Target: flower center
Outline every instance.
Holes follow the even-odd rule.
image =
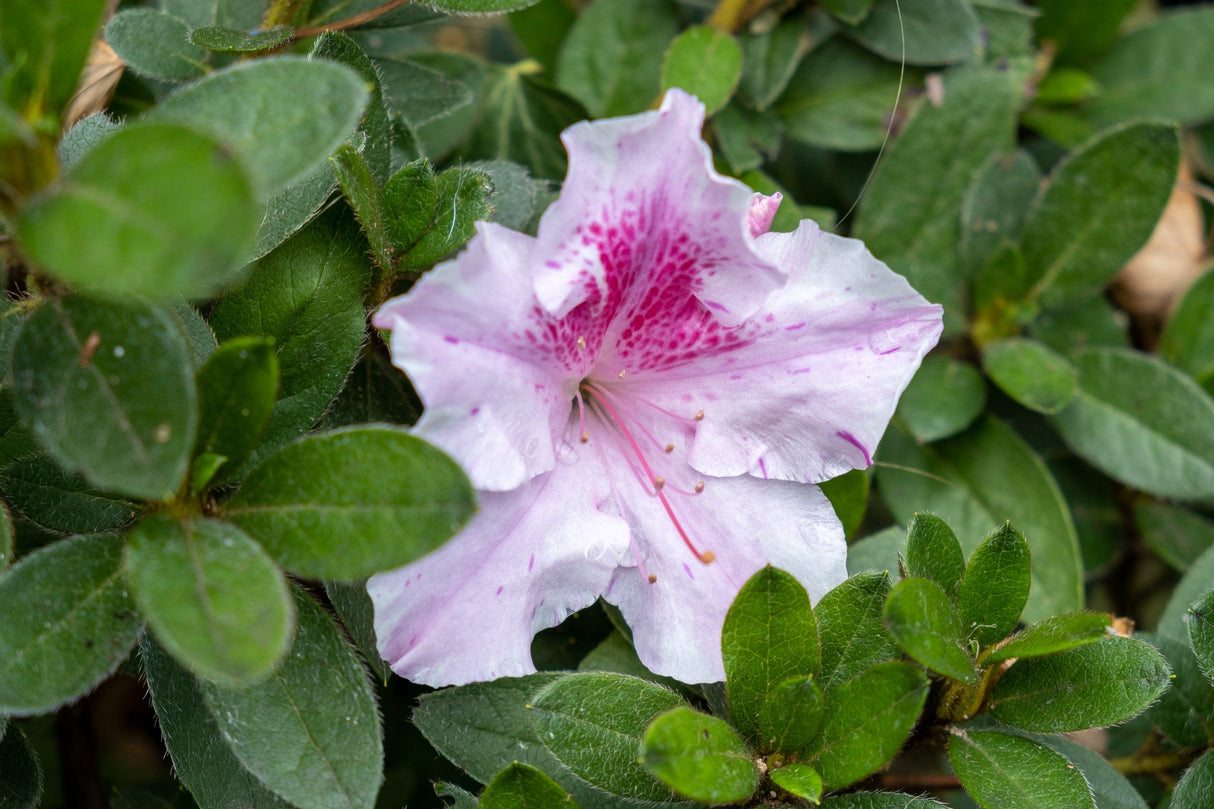
[[[578,386],[576,396],[579,409],[579,431],[581,443],[587,443],[590,439],[585,416],[586,409],[597,415],[603,424],[612,426],[622,439],[626,458],[630,457],[629,464],[647,494],[658,498],[665,512],[684,544],[701,563],[708,564],[715,560],[715,554],[710,550],[700,550],[680,522],[667,494],[668,489],[690,496],[703,492],[704,482],[695,483],[694,492],[680,490],[670,485],[664,477],[656,474],[633,430],[626,419],[615,395],[601,384],[586,378]],[[662,453],[669,454],[675,449],[673,444],[660,445],[638,421],[636,425],[653,444],[662,448]],[[697,413],[693,420],[697,421],[703,418],[702,413]],[[637,465],[632,464],[634,458]]]

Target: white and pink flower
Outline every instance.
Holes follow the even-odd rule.
[[[393,361],[408,373],[426,407],[415,431],[460,461],[480,493],[481,510],[460,535],[412,565],[369,580],[380,652],[399,674],[417,682],[444,685],[530,673],[532,636],[601,597],[621,608],[642,661],[653,671],[693,683],[723,679],[719,630],[739,586],[766,563],[793,573],[815,600],[845,577],[845,543],[838,519],[816,483],[868,464],[901,393],[941,330],[941,313],[856,241],[824,233],[807,220],[793,233],[767,233],[780,199],[752,194],[743,184],[717,174],[700,133],[705,110],[693,97],[671,90],[659,111],[577,125],[564,133],[570,168],[560,197],[544,215],[536,238],[482,222],[464,254],[439,267],[375,314],[374,325],[390,330]]]

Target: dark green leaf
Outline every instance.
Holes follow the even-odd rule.
[[[274,338],[281,372],[278,400],[259,446],[238,476],[267,455],[303,434],[319,419],[339,391],[356,359],[366,331],[366,316],[361,295],[369,272],[363,244],[351,224],[326,215],[306,228],[256,264],[247,282],[222,298],[212,310],[210,324],[221,341],[248,334]]]
[[[7,571],[14,559],[14,530],[11,513],[6,503],[0,502],[0,577]],[[0,719],[0,738],[3,733],[3,721]]]
[[[483,809],[576,809],[568,793],[544,773],[530,765],[514,762],[503,770],[487,785],[477,805]]]
[[[451,809],[477,809],[479,797],[461,787],[448,782],[436,781],[433,784],[435,794],[440,797],[451,799],[447,806]],[[515,766],[515,762],[509,766]]]
[[[1093,346],[1129,347],[1128,327],[1129,319],[1126,313],[1116,308],[1101,295],[1070,306],[1050,310],[1041,314],[1030,325],[1030,335],[1058,352],[1068,356]]]
[[[122,538],[113,536],[91,536],[63,540],[25,556],[0,578],[0,613],[7,617],[0,624],[0,713],[20,715],[44,713],[91,690],[129,655],[143,624],[127,594],[122,577]]]
[[[738,97],[750,107],[761,111],[767,109],[782,93],[804,55],[831,33],[834,26],[821,13],[811,16],[808,23],[798,15],[788,15],[770,30],[739,32],[738,39],[743,58],[741,79],[738,86]]]
[[[1033,32],[1033,20],[1037,15],[1036,10],[1016,0],[971,0],[982,30],[982,39],[985,45],[987,64],[997,64],[1003,60],[1009,60],[1027,56],[1032,53],[1035,47]]]
[[[772,690],[787,678],[814,674],[818,667],[820,654],[816,622],[806,591],[791,575],[771,567],[766,567],[753,575],[741,589],[725,618],[721,641],[731,717],[739,730],[750,740],[758,739],[760,710]]]
[[[1183,640],[1187,635],[1185,623],[1189,607],[1210,588],[1210,583],[1214,581],[1214,550],[1207,550],[1193,562],[1173,591],[1164,611],[1157,624],[1157,632],[1162,636]]]
[[[896,0],[874,0],[871,10],[856,27],[843,30],[862,44],[889,60],[916,65],[945,64],[971,60],[982,52],[981,31],[972,7],[963,0],[918,0],[914,3],[901,4]]]
[[[81,72],[103,16],[106,0],[6,0],[0,8],[0,69],[4,71],[3,99],[11,109],[29,111],[31,118],[45,117],[57,122],[60,111],[74,94]]]
[[[1080,374],[1080,393],[1070,406],[1050,419],[1066,443],[1081,457],[1115,479],[1160,496],[1193,499],[1214,496],[1214,433],[1202,427],[1214,420],[1214,401],[1192,379],[1153,357],[1132,351],[1096,348],[1074,355]]]
[[[1140,536],[1157,555],[1172,567],[1182,572],[1188,569],[1194,561],[1214,545],[1214,523],[1198,514],[1182,507],[1161,503],[1143,502],[1134,505],[1134,523]]]
[[[1039,190],[1042,178],[1036,163],[1026,151],[1018,150],[1007,155],[994,155],[976,172],[962,199],[960,243],[958,247],[962,268],[969,274],[977,273],[999,244],[1005,240],[1017,241],[1026,211]]]
[[[889,573],[877,572],[854,575],[831,590],[820,600],[815,610],[821,638],[821,663],[818,682],[826,693],[878,664],[893,659],[898,650],[886,631],[883,622],[883,608],[890,589]]]
[[[808,747],[820,729],[824,716],[824,702],[822,693],[810,675],[793,677],[781,682],[769,691],[759,713],[758,746],[763,750],[786,753],[796,753]]]
[[[255,537],[284,568],[304,576],[343,579],[359,578],[406,564],[435,548],[460,529],[474,511],[474,494],[461,469],[444,454],[404,430],[382,425],[347,428],[306,438],[284,448],[257,466],[222,511],[225,516]]]
[[[172,81],[186,81],[202,77],[207,71],[205,50],[191,43],[192,38],[189,26],[183,21],[164,12],[149,8],[129,8],[114,15],[104,27],[105,40],[131,70],[158,79]]]
[[[993,717],[1016,727],[1039,732],[1066,732],[1117,724],[1141,713],[1167,689],[1172,672],[1161,654],[1146,643],[1130,638],[1112,637],[1107,640],[1047,656],[1017,661],[999,681],[985,705]]]
[[[528,55],[541,64],[545,74],[554,75],[559,48],[578,16],[577,10],[565,0],[542,0],[535,5],[509,15],[507,21],[510,29],[520,41]]]
[[[1005,642],[995,647],[981,662],[987,666],[1013,659],[1046,656],[1107,639],[1111,631],[1111,619],[1109,615],[1089,612],[1078,612],[1056,616],[1031,625],[1013,635]]]
[[[789,793],[798,797],[809,801],[814,804],[818,804],[820,800],[823,786],[821,776],[811,767],[801,764],[792,763],[780,767],[770,772],[770,778],[774,784]]]
[[[1038,455],[1005,424],[987,416],[967,432],[928,447],[919,447],[894,428],[886,432],[878,458],[917,472],[879,466],[876,480],[884,498],[897,518],[907,523],[915,512],[929,509],[951,524],[966,551],[971,551],[992,526],[1013,518],[1030,543],[1032,584],[1023,620],[1031,621],[1082,608],[1082,571],[1074,525],[1057,485]]]
[[[67,474],[46,455],[38,454],[25,457],[4,468],[0,475],[0,486],[7,501],[20,516],[53,533],[66,534],[87,534],[114,531],[127,525],[137,517],[141,509],[133,503],[90,487],[82,476]]]
[[[534,235],[535,230],[529,226],[537,220],[543,209],[537,211],[543,200],[548,197],[551,185],[548,181],[531,177],[527,168],[519,164],[506,160],[479,160],[466,164],[466,168],[482,173],[488,177],[492,186],[489,202],[488,220],[497,222],[510,229],[528,232]]]
[[[921,712],[928,693],[928,681],[922,672],[912,664],[894,661],[876,665],[860,675],[829,690],[827,696],[826,713],[822,730],[806,761],[821,774],[825,788],[832,791],[848,785],[874,772],[894,757],[905,741]]]
[[[279,26],[253,32],[219,26],[206,26],[189,30],[189,41],[200,48],[219,53],[254,53],[275,48],[289,41],[293,34],[293,29],[287,26]]]
[[[422,409],[420,401],[408,382],[408,378],[380,351],[371,344],[366,344],[359,360],[346,380],[341,392],[326,412],[319,426],[322,430],[369,422],[381,422],[408,426],[416,422]]]
[[[573,25],[559,54],[557,69],[557,85],[579,100],[594,117],[612,116],[642,111],[650,106],[659,93],[658,79],[664,53],[679,29],[678,15],[672,5],[665,0],[594,0]]]
[[[279,662],[290,644],[293,625],[293,606],[282,573],[259,546],[236,527],[214,520],[181,522],[160,515],[144,521],[129,535],[124,558],[125,572],[136,602],[160,641],[177,660],[201,676],[236,688],[262,680]]]
[[[1202,809],[1214,802],[1214,751],[1209,751],[1187,769],[1176,787],[1168,804],[1171,809]]]
[[[382,190],[382,200],[390,242],[403,250],[410,248],[419,240],[433,221],[438,201],[437,178],[430,162],[424,159],[411,162],[400,169],[389,179]]]
[[[750,797],[758,787],[760,774],[746,745],[730,725],[719,719],[680,705],[660,714],[646,728],[640,747],[640,760],[648,770],[677,792],[691,799],[707,803],[740,803]]]
[[[278,386],[279,372],[278,359],[273,341],[260,337],[233,338],[215,351],[198,373],[197,380],[200,417],[195,453],[208,453],[224,457],[230,468],[242,463],[256,447],[273,409]]]
[[[935,672],[971,684],[977,684],[978,672],[974,660],[967,646],[967,634],[958,617],[952,600],[936,582],[920,578],[907,578],[894,587],[885,605],[885,625],[904,651],[913,659]]]
[[[43,776],[34,752],[20,730],[16,728],[9,728],[6,733],[0,723],[0,806],[4,809],[36,809],[42,796]]]
[[[879,148],[886,138],[889,120],[898,99],[902,73],[897,65],[888,63],[837,35],[811,51],[800,63],[774,107],[785,123],[789,137],[812,145],[849,151],[866,151]]]
[[[336,149],[353,130],[367,104],[369,94],[363,79],[349,67],[324,60],[309,60],[291,55],[242,62],[212,74],[179,90],[144,115],[145,120],[177,122],[209,134],[234,149],[250,173],[263,200],[301,178]],[[309,104],[297,103],[300,98],[308,98]]]
[[[1208,271],[1190,286],[1165,325],[1159,344],[1159,354],[1161,358],[1185,371],[1209,391],[1211,387],[1210,381],[1214,376],[1214,271]]]
[[[96,486],[137,497],[158,500],[171,498],[184,477],[195,435],[196,421],[193,366],[180,324],[169,310],[148,304],[104,302],[77,295],[47,302],[26,320],[14,341],[12,372],[14,399],[25,423],[68,470],[80,470]]]
[[[217,721],[205,703],[197,680],[174,662],[148,633],[140,642],[140,658],[158,723],[176,775],[190,792],[201,809],[289,809],[289,805],[272,793],[238,761],[222,735]]]
[[[983,809],[1001,809],[1012,806],[1032,809],[1096,809],[1089,786],[1082,773],[1063,756],[1029,739],[999,732],[954,729],[949,741],[950,760],[957,775],[970,794]]]
[[[522,9],[535,4],[538,0],[424,0],[425,4],[437,9],[454,14],[486,14],[507,12]]]
[[[957,246],[961,233],[961,206],[973,176],[991,155],[1011,152],[1015,130],[1015,114],[1023,91],[1015,70],[965,68],[945,75],[943,105],[923,107],[892,144],[871,182],[857,216],[853,235],[864,240],[877,258],[897,267],[926,298],[945,304],[945,332],[955,332],[964,323],[964,269],[959,263]]]
[[[757,113],[744,107],[735,100],[731,102],[714,117],[712,125],[718,152],[736,172],[746,172],[757,169],[776,156],[782,144],[783,124],[771,109]],[[784,205],[792,200],[786,199]]]
[[[1082,773],[1091,789],[1096,809],[1149,809],[1142,796],[1126,778],[1099,753],[1064,737],[1045,735],[1032,735],[1032,740],[1062,755]]]
[[[208,709],[238,760],[266,786],[301,809],[328,809],[335,806],[372,809],[382,776],[383,756],[375,698],[360,661],[329,617],[309,596],[296,592],[298,626],[292,648],[276,671],[263,683],[241,690],[230,690],[211,683],[200,683]]]
[[[400,59],[380,59],[375,61],[385,84],[385,99],[391,111],[415,126],[421,126],[448,115],[453,111],[470,107],[474,97],[471,88],[465,83],[458,81],[431,67],[412,60]]]
[[[871,11],[875,0],[822,0],[822,6],[843,22],[853,25],[860,23]]]
[[[219,288],[238,267],[252,237],[258,213],[247,177],[226,146],[206,135],[172,124],[135,124],[116,131],[90,150],[63,180],[32,201],[17,221],[17,234],[26,252],[50,273],[75,284],[117,294],[155,297],[207,295]]]
[[[1118,38],[1120,25],[1136,5],[1136,0],[1039,0],[1037,4],[1041,13],[1035,24],[1036,33],[1039,39],[1050,42],[1056,49],[1062,63],[1083,63],[1108,49]]]
[[[673,798],[670,792],[640,765],[637,755],[645,729],[658,714],[683,704],[677,695],[655,684],[623,675],[592,673],[581,673],[562,678],[540,690],[529,707],[539,739],[572,771],[593,785],[619,796],[658,802],[670,802]]]
[[[952,530],[944,520],[932,514],[916,513],[908,526],[905,553],[906,572],[910,576],[931,580],[940,586],[946,594],[953,598],[957,595],[965,569],[966,561],[960,544]]]
[[[1202,675],[1194,652],[1187,638],[1175,638],[1161,634],[1149,640],[1162,652],[1175,675],[1171,685],[1147,713],[1147,718],[1167,737],[1181,747],[1199,747],[1207,745],[1214,736],[1214,684]]]
[[[984,647],[1001,640],[1014,628],[1019,620],[1029,596],[1031,581],[1031,562],[1029,548],[1022,534],[1006,522],[991,532],[971,557],[962,580],[958,598],[961,620],[969,637]]]
[[[679,87],[694,95],[705,104],[707,115],[712,115],[724,106],[732,96],[738,84],[742,69],[742,51],[734,37],[715,28],[702,25],[688,28],[678,35],[666,50],[661,69],[661,91]]]
[[[218,347],[218,343],[213,332],[196,308],[184,302],[177,302],[171,306],[181,325],[188,341],[195,368],[200,368]]]
[[[374,259],[383,270],[390,271],[394,268],[396,248],[389,239],[380,186],[373,176],[368,162],[353,146],[346,144],[339,148],[331,160],[342,191],[355,214],[368,241]]]
[[[901,397],[898,407],[898,416],[919,443],[928,443],[952,436],[966,429],[983,412],[987,397],[986,386],[981,374],[969,363],[941,356],[927,357]]]
[[[904,529],[897,525],[892,525],[873,533],[858,539],[849,546],[847,562],[849,576],[864,572],[886,573],[902,569],[906,534]]]
[[[160,0],[159,5],[167,12],[187,22],[193,27],[213,25],[249,30],[257,27],[261,18],[263,9],[257,5],[231,0]]]
[[[1148,240],[1170,196],[1179,166],[1179,137],[1175,127],[1162,124],[1138,123],[1107,130],[1080,147],[1054,169],[1042,192],[1026,217],[1021,238],[1025,262],[1030,271],[1024,296],[1038,301],[1047,308],[1070,304],[1097,293]]]
[[[1206,593],[1194,603],[1189,614],[1188,629],[1190,641],[1200,668],[1207,678],[1214,684],[1214,589]]]
[[[1025,338],[1010,338],[985,345],[983,352],[983,366],[991,380],[1013,399],[1029,409],[1048,414],[1057,413],[1073,400],[1078,392],[1078,371],[1067,359],[1038,342]]]
[[[326,595],[340,619],[347,633],[362,655],[363,659],[382,683],[386,684],[391,676],[391,669],[378,652],[373,625],[373,604],[366,590],[365,580],[346,581],[328,581],[324,583]]]
[[[407,271],[418,271],[428,268],[463,245],[475,232],[474,221],[489,218],[489,198],[492,192],[492,186],[486,174],[463,168],[452,168],[437,175],[436,182],[436,201],[431,220],[400,262],[400,269]],[[390,213],[393,206],[385,204]]]
[[[913,796],[903,793],[881,792],[855,792],[844,795],[829,797],[821,802],[821,809],[943,809],[944,805],[930,798]]]
[[[85,117],[72,126],[61,138],[55,149],[63,171],[69,171],[93,148],[120,128],[119,124],[108,116],[105,112],[99,112]]]
[[[836,477],[818,484],[830,502],[841,522],[846,536],[852,536],[860,526],[867,508],[870,489],[870,479],[868,471],[863,469],[855,469]]]

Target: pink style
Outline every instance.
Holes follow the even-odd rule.
[[[408,374],[427,408],[415,431],[457,459],[480,492],[480,512],[457,537],[416,563],[369,580],[380,653],[402,677],[436,686],[531,673],[531,638],[600,598],[618,606],[631,628],[639,657],[651,670],[690,683],[722,680],[720,633],[726,611],[741,585],[761,566],[772,564],[794,574],[815,600],[845,577],[845,540],[837,517],[816,483],[867,465],[906,384],[941,333],[941,313],[856,241],[824,233],[808,220],[791,233],[767,232],[781,200],[754,194],[738,181],[717,174],[700,133],[705,111],[698,101],[676,89],[656,112],[577,125],[564,132],[570,168],[560,197],[544,215],[536,238],[483,222],[464,253],[425,276],[407,295],[390,301],[374,316],[375,326],[391,330],[392,360]]]

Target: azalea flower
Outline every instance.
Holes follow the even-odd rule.
[[[710,151],[700,137],[705,108],[691,96],[672,89],[659,111],[572,126],[563,135],[570,166],[560,197],[543,216],[536,238],[483,222],[462,256],[444,264],[376,312],[374,325],[391,331],[392,360],[409,375],[426,408],[415,432],[456,458],[480,493],[480,511],[459,535],[420,561],[368,580],[380,653],[402,677],[435,686],[531,673],[531,638],[601,597],[621,609],[641,661],[653,671],[691,683],[723,680],[720,635],[725,613],[742,584],[767,563],[793,573],[815,600],[846,577],[844,536],[839,521],[816,483],[868,464],[900,394],[941,331],[941,313],[856,241],[822,232],[808,220],[792,233],[767,233],[779,203],[713,171]]]

